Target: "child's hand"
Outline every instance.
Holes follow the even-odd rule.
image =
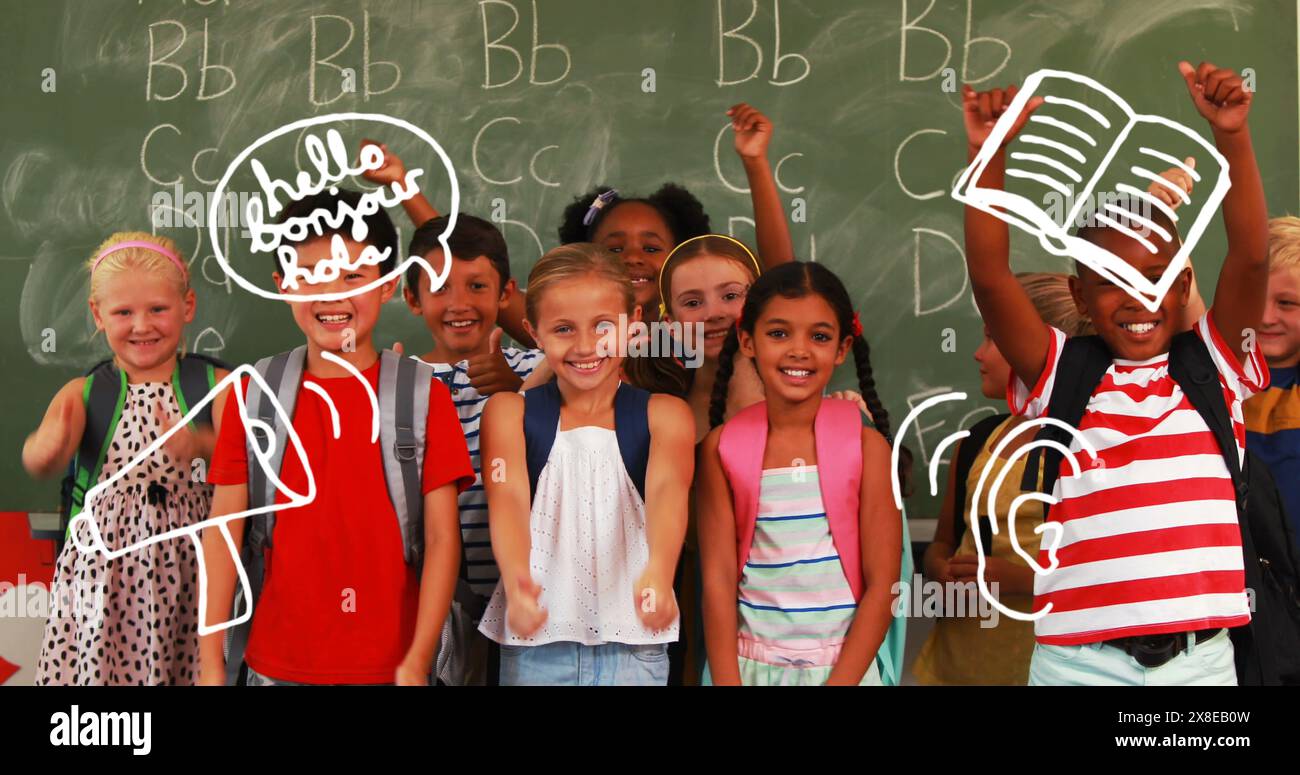
[[[507,586],[507,623],[510,631],[520,637],[527,638],[540,629],[546,621],[548,613],[539,603],[539,597],[543,588],[534,582],[530,576],[523,576],[512,591]]]
[[[1216,67],[1213,63],[1203,62],[1195,69],[1188,61],[1181,61],[1178,66],[1193,102],[1198,111],[1216,130],[1228,133],[1237,132],[1245,126],[1253,97],[1252,93],[1243,87],[1243,79],[1230,69]]]
[[[677,617],[678,609],[670,578],[664,579],[648,568],[635,583],[633,603],[638,616],[644,625],[652,631],[659,631],[670,627]]]
[[[384,154],[384,164],[377,169],[363,171],[362,176],[367,180],[380,185],[389,185],[400,182],[404,182],[406,171],[402,161],[396,154],[388,150],[386,145],[367,139],[362,139],[362,147],[373,145],[378,147]]]
[[[964,122],[969,145],[972,150],[980,149],[989,137],[997,121],[1010,105],[1018,93],[1018,87],[1013,85],[1004,90],[994,89],[983,92],[977,92],[968,84],[963,86],[962,94]],[[1042,97],[1035,97],[1030,100],[1012,128],[1003,139],[1002,147],[1006,146],[1018,133],[1028,119],[1030,114],[1045,102]]]
[[[489,337],[489,353],[472,357],[467,360],[467,375],[472,386],[482,395],[490,395],[497,392],[517,392],[524,381],[512,370],[499,346],[504,330],[498,327],[493,330]]]
[[[1194,182],[1190,175],[1182,167],[1172,167],[1159,174],[1161,178],[1169,181],[1189,195],[1193,188]],[[1147,189],[1147,193],[1157,198],[1171,209],[1175,210],[1183,204],[1183,199],[1177,195],[1166,186],[1153,181]],[[1183,161],[1187,166],[1193,169],[1195,168],[1195,158],[1190,156]]]
[[[395,682],[396,686],[429,686],[429,665],[422,666],[408,654],[396,669]]]
[[[860,409],[867,417],[871,418],[871,413],[867,406],[863,397],[860,393],[850,390],[834,391],[827,396],[831,398],[851,401],[857,404]]]
[[[74,406],[71,400],[64,400],[61,405],[58,413],[53,416],[28,438],[23,449],[23,465],[30,471],[43,471],[54,465],[65,451],[77,441],[73,438],[74,428]]]
[[[978,557],[974,555],[955,555],[948,561],[948,572],[954,582],[975,582],[978,576]],[[984,578],[987,584],[1004,583],[1009,577],[1009,572],[1012,566],[1004,558],[991,556],[985,558],[985,565]]]
[[[187,425],[184,425],[163,442],[163,448],[169,456],[185,465],[189,465],[192,460],[201,456],[201,449],[199,441],[196,435]],[[154,416],[159,425],[161,434],[167,433],[176,422],[170,415],[170,410],[159,400],[154,406]]]
[[[734,133],[734,146],[737,153],[742,159],[766,159],[767,150],[772,137],[773,124],[765,115],[746,103],[740,103],[731,107],[726,113],[732,120],[732,126]]]

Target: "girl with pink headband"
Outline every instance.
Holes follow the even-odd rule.
[[[62,515],[65,522],[86,509],[109,551],[141,543],[151,537],[207,518],[212,494],[199,461],[210,458],[213,440],[211,404],[197,413],[161,447],[88,502],[86,493],[97,483],[111,478],[204,398],[229,371],[219,361],[183,353],[183,328],[194,319],[196,299],[187,265],[170,239],[141,232],[118,232],[105,241],[86,263],[90,276],[89,308],[98,334],[103,333],[112,357],[64,385],[55,395],[38,428],[25,440],[22,463],[31,476],[44,479],[66,471]],[[92,545],[86,521],[77,520],[78,542],[66,541],[59,553],[53,590],[54,600],[37,670],[36,683],[50,685],[194,684],[198,663],[198,570],[191,542],[185,537],[151,544],[109,560],[103,553],[83,553],[75,544]]]

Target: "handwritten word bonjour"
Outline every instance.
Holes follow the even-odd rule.
[[[363,194],[355,207],[346,202],[339,202],[335,213],[321,207],[306,216],[289,218],[282,223],[266,223],[260,197],[248,201],[246,224],[252,238],[251,249],[254,253],[275,251],[282,269],[282,284],[285,289],[297,290],[300,281],[310,284],[330,282],[342,273],[366,265],[380,264],[388,259],[391,249],[366,245],[354,260],[337,230],[347,222],[348,232],[354,241],[363,242],[369,233],[364,218],[414,197],[420,191],[415,181],[424,173],[422,168],[407,170],[405,179]],[[271,178],[260,161],[252,159],[250,166],[266,198],[267,215],[274,217],[283,209],[279,194],[292,201],[316,194],[328,188],[331,194],[338,194],[337,183],[350,176],[381,168],[385,158],[382,150],[374,145],[364,145],[359,155],[358,166],[352,167],[342,137],[336,129],[328,129],[324,143],[314,134],[308,134],[303,141],[307,156],[316,172],[317,180],[307,170],[299,171],[294,184]],[[323,236],[327,230],[333,232],[330,257],[319,261],[310,269],[299,266],[297,251],[292,245],[308,239],[311,234]]]

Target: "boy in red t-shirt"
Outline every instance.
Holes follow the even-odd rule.
[[[397,514],[387,489],[381,448],[373,435],[381,358],[371,338],[382,305],[394,295],[395,279],[339,300],[291,302],[294,320],[306,339],[307,353],[292,420],[316,486],[316,495],[307,505],[275,511],[274,546],[266,550],[262,591],[255,605],[245,657],[249,684],[426,684],[455,585],[460,557],[457,495],[475,480],[465,442],[448,390],[438,379],[430,380],[422,477],[424,545],[423,568],[407,564]],[[398,250],[395,228],[382,209],[366,218],[365,244],[351,240],[349,222],[295,244],[298,267],[314,274],[317,263],[330,260],[333,242],[340,239],[352,258],[368,246],[388,251],[385,261],[342,268],[334,279],[287,288],[280,272],[272,274],[281,293],[344,293],[367,286],[393,270]],[[218,438],[209,475],[214,484],[213,519],[249,509],[246,433],[238,402],[227,399],[217,422]],[[211,528],[203,534],[210,594],[203,621],[209,626],[229,620],[237,574],[222,533]],[[357,205],[355,191],[320,194],[289,203],[280,222],[309,217],[315,210],[340,211],[339,203]],[[201,637],[201,684],[225,684],[223,630]],[[309,491],[304,461],[296,454],[284,454],[275,503],[287,504],[286,492]],[[239,518],[227,524],[236,545],[241,545],[248,521]]]

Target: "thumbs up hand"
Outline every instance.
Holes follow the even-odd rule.
[[[517,392],[522,384],[522,380],[510,367],[500,346],[503,330],[498,327],[493,330],[489,336],[489,353],[470,357],[467,362],[467,375],[472,386],[482,395],[489,395],[501,391]]]

